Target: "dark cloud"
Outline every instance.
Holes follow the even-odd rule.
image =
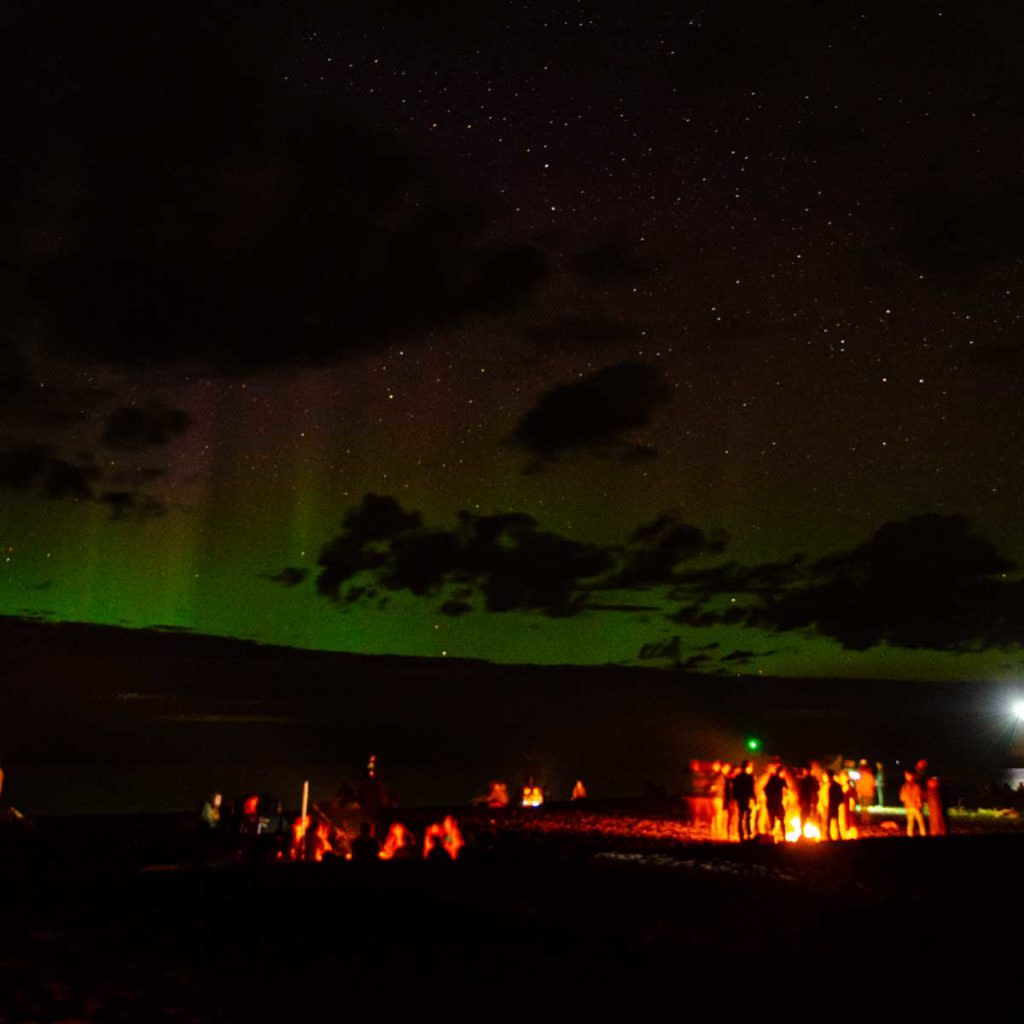
[[[545,273],[543,257],[531,247],[493,241],[488,212],[391,134],[359,122],[327,92],[285,84],[273,68],[295,26],[266,10],[260,19],[216,5],[135,5],[96,29],[95,13],[79,6],[64,7],[60,18],[25,7],[16,27],[21,46],[9,52],[1,72],[3,91],[20,99],[5,125],[5,160],[0,172],[1,211],[14,236],[12,282],[3,296],[7,332],[31,320],[45,341],[93,359],[136,365],[195,359],[238,372],[281,363],[324,363],[402,332],[416,333],[478,313],[499,313],[522,303]]]
[[[748,569],[732,565],[687,575],[672,592],[678,598],[689,592],[690,602],[671,618],[676,622],[705,627],[723,624],[743,625],[781,632],[814,632],[832,638],[847,649],[864,650],[883,644],[897,647],[960,651],[1019,644],[1024,628],[1024,583],[1012,575],[1013,566],[961,516],[929,514],[883,525],[865,544],[804,566],[800,561]]]
[[[881,527],[866,544],[814,563],[805,579],[755,610],[751,621],[778,630],[813,628],[852,649],[866,649],[884,642],[893,646],[953,650],[1019,642],[1024,623],[1024,584],[1006,578],[1013,566],[987,540],[973,533],[964,516],[920,515]]]
[[[119,469],[106,476],[98,465],[85,455],[73,461],[60,455],[55,449],[47,445],[28,443],[12,445],[0,452],[0,488],[54,499],[81,502],[96,502],[105,506],[113,520],[146,520],[164,515],[168,507],[162,500],[142,490],[145,485],[163,475],[163,471],[156,468]]]
[[[342,533],[328,543],[321,553],[319,563],[321,568],[316,580],[317,588],[320,593],[337,599],[342,585],[361,573],[380,569],[387,564],[388,542],[405,532],[418,530],[423,522],[418,513],[406,513],[393,497],[366,494],[360,505],[345,514]]]
[[[723,625],[827,636],[848,649],[862,650],[881,645],[959,651],[1018,645],[1024,632],[1024,585],[1009,562],[961,516],[927,514],[883,525],[864,545],[807,563],[798,555],[789,561],[746,566],[734,562],[693,570],[681,570],[682,563],[722,552],[726,540],[684,522],[678,512],[669,512],[635,529],[626,544],[603,546],[585,544],[540,529],[534,518],[520,512],[482,516],[463,511],[454,530],[427,527],[418,514],[405,511],[393,497],[370,495],[345,515],[343,531],[323,547],[318,562],[317,591],[344,606],[377,599],[385,605],[387,592],[403,591],[436,601],[442,614],[457,616],[478,609],[488,612],[524,610],[557,617],[591,611],[615,615],[658,610],[659,604],[602,603],[603,594],[658,588],[664,602],[686,602],[666,618],[680,625],[705,629]],[[641,660],[665,659],[691,669],[713,661],[730,666],[744,665],[775,652],[738,648],[719,657],[716,641],[683,662],[679,635],[644,644],[636,656]],[[287,568],[270,579],[291,587],[306,580],[306,569]]]
[[[533,408],[523,417],[511,439],[535,458],[531,469],[567,453],[584,451],[623,457],[640,447],[628,438],[629,432],[649,425],[655,408],[669,400],[671,391],[660,369],[649,364],[629,362],[608,366],[579,380],[544,391]]]
[[[165,503],[152,495],[130,490],[104,491],[96,500],[107,506],[113,520],[133,520],[142,521],[161,517],[166,514],[167,508]]]
[[[745,665],[750,664],[758,655],[756,651],[741,649],[736,649],[720,657],[720,661],[724,663],[729,663]]]
[[[681,653],[680,637],[676,635],[666,640],[651,642],[643,645],[637,655],[639,660],[657,660],[666,659],[675,664],[680,663]]]
[[[680,512],[672,511],[663,514],[653,521],[636,528],[622,554],[620,565],[607,582],[612,587],[625,589],[646,587],[670,583],[677,578],[679,564],[703,555],[720,554],[726,547],[726,537],[720,534],[709,536],[701,529],[685,522]]]
[[[298,567],[286,567],[277,573],[270,576],[270,580],[290,587],[302,584],[309,577],[309,569]]]
[[[28,443],[12,446],[0,452],[0,488],[38,493],[54,499],[70,498],[80,500],[90,500],[94,494],[94,486],[101,474],[97,466],[89,461],[72,462],[60,456],[51,448],[45,445]]]
[[[104,445],[112,448],[134,450],[165,445],[188,429],[191,420],[184,410],[172,408],[158,401],[153,401],[144,406],[124,406],[113,411],[107,419],[102,438]]]
[[[443,602],[440,607],[440,611],[444,614],[451,617],[457,617],[472,611],[473,605],[468,601],[456,598]]]
[[[317,592],[345,605],[372,597],[370,586],[386,591],[408,591],[418,596],[436,597],[444,614],[459,616],[472,608],[476,596],[486,611],[535,610],[554,617],[575,614],[585,607],[585,581],[610,569],[611,553],[597,546],[580,543],[539,529],[533,517],[516,513],[481,516],[462,511],[454,531],[425,527],[418,514],[404,511],[393,498],[367,494],[360,505],[346,514],[342,532],[324,547],[318,559]],[[281,573],[279,582],[292,582]]]

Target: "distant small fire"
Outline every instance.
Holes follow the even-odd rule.
[[[290,859],[294,861],[299,860],[310,860],[321,862],[327,854],[335,852],[332,847],[330,834],[331,828],[328,822],[319,819],[314,827],[310,815],[296,819],[292,826],[292,841],[290,849]]]
[[[543,794],[541,787],[537,785],[528,784],[523,788],[522,799],[521,803],[523,807],[536,808],[542,806],[544,801]]]
[[[448,814],[440,824],[435,823],[428,826],[424,833],[423,850],[423,857],[428,860],[438,846],[453,860],[457,859],[464,844],[463,838],[457,823],[453,817]]]
[[[389,831],[379,852],[379,858],[383,860],[389,860],[401,855],[400,851],[410,849],[412,845],[412,836],[404,825],[396,822],[391,825]]]

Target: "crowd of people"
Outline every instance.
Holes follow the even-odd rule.
[[[411,831],[403,824],[387,820],[395,799],[377,776],[375,758],[371,757],[364,779],[358,787],[343,783],[332,798],[312,805],[296,815],[287,813],[281,800],[256,794],[225,802],[222,793],[210,793],[198,816],[203,839],[203,854],[206,859],[230,858],[264,862],[342,859],[360,863],[388,860],[424,859],[432,862],[456,860],[463,843],[457,824],[450,816],[425,828],[421,848]]]
[[[870,809],[883,803],[884,767],[861,758],[858,763],[841,761],[828,768],[817,762],[791,767],[777,760],[767,762],[760,771],[752,759],[736,764],[716,762],[697,772],[702,781],[703,795],[710,797],[710,829],[716,839],[744,842],[792,840],[798,838],[841,840],[856,838],[860,827],[870,822]],[[907,835],[945,835],[947,828],[939,778],[929,774],[927,762],[923,760],[905,774],[899,797],[907,813]]]

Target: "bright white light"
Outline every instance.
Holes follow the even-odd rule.
[[[1011,709],[1014,716],[1019,720],[1024,721],[1024,700],[1017,700],[1012,705]]]

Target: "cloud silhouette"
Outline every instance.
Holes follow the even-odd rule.
[[[1012,575],[1014,567],[989,541],[973,532],[965,516],[926,514],[883,525],[866,543],[806,565],[799,560],[752,568],[730,565],[682,576],[671,596],[689,600],[671,619],[691,626],[742,625],[781,632],[817,632],[852,650],[865,650],[883,643],[897,647],[963,651],[1019,644],[1024,631],[1024,583]]]
[[[629,440],[629,432],[649,425],[655,408],[669,400],[671,392],[662,372],[650,364],[627,362],[606,367],[580,379],[542,392],[535,406],[520,419],[511,440],[535,458],[530,467],[535,469],[564,454],[584,451],[621,458],[646,447]]]
[[[448,615],[461,615],[472,607],[471,597],[478,593],[486,611],[536,610],[552,616],[571,615],[583,609],[583,581],[608,569],[610,554],[599,546],[583,544],[539,529],[532,517],[517,513],[482,516],[461,512],[456,530],[425,528],[418,514],[404,511],[393,498],[367,494],[360,505],[345,516],[343,532],[324,546],[318,559],[317,591],[343,604],[364,600],[376,588],[441,598],[441,610]]]
[[[164,475],[164,470],[154,467],[116,469],[106,474],[88,455],[81,455],[75,462],[64,457],[51,446],[33,443],[21,443],[0,451],[0,489],[77,502],[96,502],[108,508],[112,520],[145,520],[162,516],[168,510],[165,502],[144,490],[148,484]]]
[[[950,651],[1019,646],[1024,632],[1024,585],[1012,564],[962,516],[928,514],[882,525],[864,544],[808,563],[801,558],[749,566],[733,562],[686,570],[685,562],[722,553],[726,538],[685,523],[678,511],[667,512],[634,530],[624,544],[590,545],[543,530],[531,516],[519,512],[483,516],[461,511],[455,529],[430,527],[391,497],[370,494],[345,516],[342,532],[324,546],[319,557],[315,589],[343,607],[371,601],[386,606],[388,593],[401,591],[436,602],[440,613],[456,617],[472,612],[532,611],[552,617],[592,613],[610,617],[660,611],[674,624],[703,630],[721,626],[822,635],[853,651],[880,645]],[[746,666],[775,651],[741,646],[719,655],[717,640],[683,660],[684,633],[643,644],[635,656],[642,661],[667,661],[682,668]],[[307,569],[292,566],[269,578],[292,587],[306,580]],[[648,592],[646,603],[628,600],[628,593]]]
[[[72,498],[78,500],[90,500],[94,494],[94,485],[101,475],[98,467],[90,461],[72,462],[60,456],[50,446],[28,443],[14,445],[0,452],[0,487],[12,490],[38,493],[54,499]]]
[[[102,440],[106,446],[119,449],[134,450],[165,445],[188,429],[191,419],[184,410],[169,407],[159,401],[153,401],[143,406],[126,406],[116,409],[109,415],[104,428]]]
[[[671,583],[676,579],[679,564],[704,555],[719,554],[725,549],[726,541],[724,534],[709,536],[700,528],[684,522],[680,511],[671,511],[663,514],[653,521],[636,528],[621,554],[620,564],[606,582],[610,587],[628,589]]]
[[[99,495],[97,500],[108,507],[113,520],[133,520],[142,521],[160,517],[166,514],[167,504],[150,494],[131,490],[119,490],[117,491],[106,491]]]

